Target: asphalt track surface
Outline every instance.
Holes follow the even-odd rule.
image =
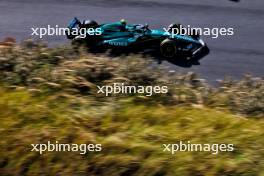
[[[148,23],[151,28],[162,28],[167,26],[173,22],[179,22],[185,25],[191,25],[195,27],[230,27],[234,28],[234,36],[221,36],[215,40],[209,36],[202,36],[211,50],[211,53],[200,61],[200,65],[179,66],[166,62],[162,62],[172,70],[184,72],[194,71],[214,84],[215,80],[230,76],[234,78],[240,78],[247,73],[259,77],[263,77],[264,73],[264,45],[263,41],[264,37],[264,0],[243,0],[237,3],[226,0],[198,0],[194,1],[178,0],[45,0],[41,1],[33,0],[0,0],[0,40],[7,36],[14,36],[18,41],[31,37],[32,27],[46,27],[47,25],[64,27],[75,16],[81,19],[94,19],[100,23],[117,21],[122,18],[126,18],[129,23]],[[51,44],[63,44],[68,42],[63,35],[43,38]]]

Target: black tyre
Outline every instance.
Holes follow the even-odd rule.
[[[175,41],[168,39],[167,39],[163,41],[160,46],[160,51],[162,56],[166,58],[171,58],[175,57],[178,53],[178,47],[176,45]]]

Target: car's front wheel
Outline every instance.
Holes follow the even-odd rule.
[[[167,39],[163,41],[160,46],[160,50],[163,57],[168,58],[172,58],[176,56],[178,52],[178,48],[173,40]]]

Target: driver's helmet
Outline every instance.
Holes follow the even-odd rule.
[[[126,25],[127,23],[128,22],[124,19],[121,19],[120,22],[122,25]]]

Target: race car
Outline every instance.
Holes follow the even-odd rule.
[[[141,50],[152,49],[158,51],[163,57],[168,58],[180,58],[176,56],[182,56],[187,59],[198,58],[199,56],[199,59],[209,54],[209,49],[205,43],[198,34],[190,36],[186,35],[176,35],[172,33],[173,28],[178,28],[180,24],[171,24],[166,30],[150,29],[148,25],[136,24],[127,24],[125,20],[122,20],[118,22],[112,23],[99,24],[95,21],[90,20],[86,20],[82,22],[75,17],[70,23],[68,27],[69,31],[70,31],[67,35],[68,39],[72,40],[72,44],[84,44],[89,47],[96,48],[105,48],[118,49],[119,51],[130,50]],[[81,34],[84,29],[88,35]],[[94,30],[93,34],[89,33]],[[75,32],[72,31],[75,29]]]

